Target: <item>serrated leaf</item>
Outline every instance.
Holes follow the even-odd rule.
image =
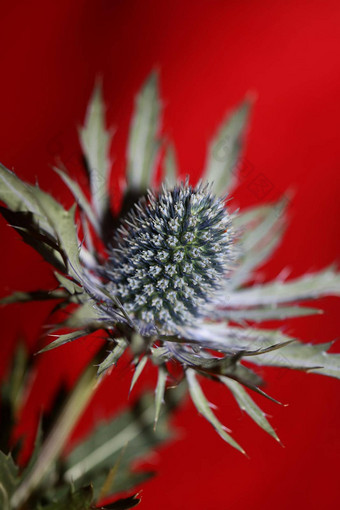
[[[245,231],[241,238],[242,248],[246,253],[252,250],[263,240],[269,235],[282,220],[285,210],[287,203],[287,198],[288,197],[284,196],[276,203],[269,207],[261,220],[257,222],[257,225],[252,228]]]
[[[62,179],[68,187],[73,195],[77,203],[83,211],[97,233],[101,232],[100,231],[100,227],[96,217],[92,208],[86,197],[83,192],[78,183],[71,178],[63,171],[55,167],[54,169]]]
[[[236,166],[242,150],[245,131],[247,125],[251,104],[249,100],[245,100],[237,109],[231,112],[218,130],[209,147],[206,166],[203,177],[204,180],[212,183],[213,191],[217,194],[223,194],[230,191],[234,183],[237,176],[237,171]]]
[[[36,224],[40,226],[43,230],[53,235],[54,233],[45,217],[44,211],[42,211],[35,194],[37,188],[24,182],[20,179],[12,172],[0,164],[0,200],[4,202],[9,209],[14,212],[29,212],[33,214],[35,219]]]
[[[163,180],[170,189],[176,185],[178,175],[178,171],[175,150],[173,144],[168,144],[165,151],[164,164],[164,178]]]
[[[0,450],[0,508],[3,510],[12,510],[11,502],[11,498],[20,480],[18,476],[18,468],[15,464],[13,460],[11,455],[6,455]]]
[[[156,137],[160,122],[160,112],[161,106],[158,89],[158,75],[154,71],[143,86],[136,98],[135,108],[130,129],[127,153],[127,182],[128,188],[143,192],[152,185],[153,174],[155,169],[155,164],[159,149],[159,142]]]
[[[80,129],[80,140],[84,154],[87,160],[90,176],[90,181],[92,204],[97,217],[99,221],[103,220],[109,206],[109,192],[110,154],[110,147],[112,139],[112,134],[106,128],[104,103],[100,84],[97,84],[89,103],[85,120],[84,127]]]
[[[38,350],[38,354],[40,354],[61,346],[65,344],[75,340],[88,334],[88,332],[84,330],[77,330],[79,331],[74,331],[70,333],[60,335],[58,338],[39,351]]]
[[[114,339],[117,343],[115,347],[113,349],[101,364],[99,365],[97,373],[98,376],[102,375],[103,373],[116,363],[123,354],[125,351],[128,345],[128,343],[125,339],[121,338],[122,339]]]
[[[311,344],[303,343],[296,339],[284,334],[279,331],[254,328],[241,328],[228,326],[221,324],[217,324],[201,325],[197,324],[197,330],[192,331],[192,335],[204,342],[205,347],[218,350],[223,349],[247,350],[268,349],[265,353],[255,352],[248,361],[257,365],[282,367],[311,372],[322,375],[326,375],[340,379],[340,354],[336,354],[326,353],[332,344],[331,342],[320,344]],[[272,349],[276,346],[281,347],[278,349]],[[287,342],[286,346],[281,344]]]
[[[14,212],[28,212],[32,214],[32,221],[37,231],[47,235],[57,243],[60,249],[64,254],[66,260],[63,261],[68,265],[69,273],[79,279],[81,277],[82,271],[79,261],[79,249],[74,215],[75,207],[67,211],[50,195],[42,191],[36,186],[32,186],[23,182],[11,172],[0,164],[0,182],[3,184],[0,187],[0,200],[4,201],[8,208]],[[37,243],[36,249],[41,248],[41,243]]]
[[[228,297],[228,306],[254,306],[275,304],[301,300],[307,300],[329,295],[340,296],[340,273],[332,268],[328,268],[320,272],[303,276],[286,282],[276,281],[259,285],[254,285],[248,289],[243,289],[236,292],[231,292]]]
[[[340,354],[327,352],[332,343],[316,344],[306,344],[296,341],[288,346],[284,347],[274,355],[274,353],[271,353],[255,356],[250,361],[258,365],[273,366],[288,368],[316,373],[317,374],[324,375],[340,379]]]
[[[266,418],[265,414],[260,408],[248,394],[241,384],[236,381],[223,376],[218,377],[230,390],[233,394],[240,408],[244,411],[264,430],[273,437],[279,442],[280,441],[275,431],[270,424]]]
[[[147,356],[143,356],[138,363],[135,369],[132,379],[129,392],[130,394],[145,366],[148,360],[148,358]]]
[[[4,207],[0,207],[0,212],[10,226],[16,230],[22,238],[25,243],[32,247],[50,264],[60,271],[65,271],[66,267],[60,252],[55,233],[53,238],[47,231],[47,233],[40,227],[41,218],[27,211],[12,211]]]
[[[195,371],[192,369],[186,369],[186,377],[188,382],[189,392],[192,400],[197,410],[215,429],[220,436],[229,444],[244,454],[246,453],[242,448],[225,430],[224,426],[221,424],[212,411],[206,398],[196,378]]]
[[[166,384],[167,374],[167,372],[164,366],[159,366],[158,369],[158,378],[155,393],[155,410],[154,429],[156,428],[158,421],[162,404],[164,403],[164,396]]]
[[[252,278],[254,270],[259,266],[265,263],[276,249],[281,242],[285,227],[283,226],[273,233],[267,242],[264,242],[256,248],[246,253],[241,259],[239,264],[231,276],[229,284],[229,289],[233,290],[244,284]],[[228,294],[228,305],[230,297]]]

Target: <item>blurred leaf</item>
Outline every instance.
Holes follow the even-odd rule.
[[[25,479],[29,474],[31,472],[34,465],[38,458],[42,444],[43,438],[43,433],[42,420],[39,420],[38,426],[35,439],[34,444],[33,450],[30,456],[29,461],[22,473],[22,478]],[[44,432],[46,433],[46,429]]]
[[[11,454],[6,455],[0,450],[0,506],[1,510],[12,510],[11,503],[10,505],[11,498],[20,480],[18,474],[18,468],[13,461]]]
[[[54,289],[56,290],[48,291],[42,290],[26,292],[22,291],[18,291],[11,294],[0,299],[0,305],[4,305],[22,302],[39,301],[68,298],[68,294],[64,290],[60,289]]]
[[[119,339],[115,339],[115,340],[117,344],[116,345],[110,353],[100,365],[99,365],[97,373],[98,376],[102,375],[103,373],[116,363],[123,354],[128,346],[128,342],[125,339],[121,338]]]
[[[163,181],[170,189],[176,185],[178,175],[178,171],[175,150],[173,143],[166,146],[164,162],[164,176]]]
[[[104,104],[101,87],[98,82],[88,105],[84,127],[80,129],[80,139],[83,151],[87,161],[89,171],[91,192],[92,204],[97,217],[99,221],[103,220],[109,207],[109,188],[110,158],[110,147],[112,139],[112,134],[106,129]]]
[[[230,278],[229,284],[227,292],[241,286],[253,277],[253,273],[256,268],[266,262],[281,242],[285,227],[283,226],[271,234],[268,240],[264,241],[258,245],[254,249],[247,252],[241,258],[237,267],[233,272]],[[228,293],[227,298],[227,303],[230,304],[230,296]]]
[[[100,507],[100,509],[98,510],[128,510],[138,505],[141,501],[138,497],[138,493],[133,495],[126,498],[122,498],[104,507]]]
[[[196,378],[195,370],[191,369],[186,369],[186,376],[188,383],[189,390],[191,398],[197,409],[200,414],[214,427],[217,432],[225,441],[238,450],[242,453],[245,453],[238,443],[225,431],[225,427],[221,424],[212,411],[206,398],[203,393],[201,388]]]
[[[288,307],[278,307],[274,306],[272,307],[268,307],[248,309],[239,309],[235,310],[231,309],[216,310],[214,313],[214,317],[218,319],[226,319],[235,322],[242,323],[246,321],[257,322],[261,322],[275,320],[281,320],[289,318],[302,317],[318,314],[323,314],[322,310],[314,308],[294,306]]]
[[[130,129],[127,156],[128,165],[127,170],[127,180],[128,188],[142,191],[143,192],[152,185],[153,174],[155,169],[155,164],[159,149],[159,142],[156,137],[160,122],[160,112],[161,106],[158,89],[158,75],[154,71],[143,86],[136,98],[135,108]]]
[[[54,169],[62,179],[68,187],[73,195],[77,203],[84,212],[95,230],[98,234],[100,232],[100,228],[96,217],[91,206],[83,192],[78,183],[71,178],[63,171],[55,167]]]
[[[240,408],[244,411],[264,430],[273,437],[279,442],[280,441],[276,433],[266,418],[265,414],[253,400],[242,386],[242,385],[235,381],[223,376],[218,377],[230,390],[233,394]]]
[[[260,285],[254,285],[248,289],[243,289],[229,294],[228,299],[228,306],[252,306],[267,305],[302,300],[307,300],[328,295],[340,296],[340,273],[331,267],[317,273],[307,275],[291,280],[287,282],[277,281]]]
[[[234,183],[235,177],[237,177],[237,165],[242,151],[245,132],[247,125],[251,104],[249,100],[245,100],[237,109],[231,112],[218,130],[209,147],[208,156],[205,170],[203,176],[203,180],[212,183],[213,191],[219,195],[229,192]]]
[[[67,290],[69,294],[73,295],[74,294],[79,294],[83,293],[83,290],[81,286],[80,286],[75,282],[63,275],[57,272],[54,273],[54,274],[56,278],[62,287],[63,287]]]
[[[28,370],[31,363],[31,360],[24,344],[21,341],[17,346],[12,359],[6,378],[2,383],[1,390],[0,423],[1,432],[0,437],[0,451],[9,452],[11,448],[11,438],[17,419],[18,412],[22,405],[25,392],[27,385],[27,378],[29,374]]]
[[[116,492],[127,490],[140,481],[148,478],[151,473],[131,473],[131,465],[134,460],[144,458],[154,448],[164,441],[169,439],[171,435],[167,423],[167,417],[173,406],[177,404],[182,395],[182,389],[167,391],[166,402],[161,411],[157,430],[153,430],[155,411],[154,397],[149,394],[145,395],[136,403],[134,407],[123,412],[111,420],[96,427],[85,440],[80,443],[65,459],[65,470],[64,480],[72,482],[78,487],[91,481],[93,483],[96,497],[106,482],[108,473],[119,459],[119,468],[113,480],[113,485],[110,489]],[[123,455],[121,452],[124,447]]]
[[[165,366],[159,366],[158,369],[158,378],[155,393],[155,412],[154,425],[154,429],[156,429],[160,413],[161,407],[161,406],[164,402],[164,396],[167,376],[167,372],[164,367]]]
[[[258,223],[257,225],[252,228],[245,231],[241,238],[242,248],[246,253],[254,249],[261,241],[266,239],[269,234],[279,225],[283,218],[283,214],[284,214],[287,203],[287,198],[288,197],[284,196],[276,203],[267,208],[263,217]]]
[[[69,492],[65,498],[60,501],[54,502],[45,506],[39,506],[37,510],[89,510],[93,509],[92,503],[93,499],[93,490],[91,485],[83,487],[74,492]]]

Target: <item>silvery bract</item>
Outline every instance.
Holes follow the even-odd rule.
[[[297,306],[295,302],[327,295],[340,295],[340,274],[331,268],[293,280],[250,285],[257,267],[266,261],[280,242],[283,231],[285,199],[275,204],[266,204],[231,215],[225,207],[225,198],[233,187],[249,110],[249,102],[245,102],[229,116],[210,145],[202,182],[195,187],[179,179],[174,149],[159,136],[161,104],[158,94],[157,76],[153,73],[137,96],[127,151],[127,168],[121,216],[115,217],[110,207],[110,157],[111,131],[106,128],[104,107],[100,87],[96,88],[89,105],[84,125],[80,132],[80,139],[89,172],[90,201],[78,184],[62,169],[56,169],[75,197],[76,203],[69,211],[39,187],[26,184],[3,166],[0,170],[0,198],[8,208],[2,208],[2,214],[27,242],[55,267],[59,288],[49,291],[18,292],[4,299],[3,303],[36,299],[59,299],[63,305],[74,303],[78,305],[58,328],[68,328],[69,333],[59,335],[45,350],[54,348],[99,329],[105,330],[113,348],[97,370],[100,375],[117,362],[128,346],[134,354],[135,371],[131,383],[133,387],[149,358],[159,367],[155,399],[155,419],[157,423],[167,383],[169,361],[175,361],[182,366],[191,397],[198,410],[228,443],[243,451],[215,417],[198,381],[202,375],[223,383],[233,394],[238,404],[266,431],[277,439],[276,434],[264,414],[245,389],[249,388],[267,397],[260,388],[263,381],[256,373],[243,364],[243,360],[256,365],[284,367],[340,378],[340,354],[327,354],[331,344],[305,344],[276,330],[247,326],[249,324],[319,313],[317,309]],[[155,174],[161,151],[165,151],[162,186],[156,186]],[[100,239],[106,249],[96,251]]]

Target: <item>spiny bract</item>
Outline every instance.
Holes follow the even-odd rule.
[[[186,183],[170,189],[163,188],[159,195],[149,192],[147,199],[141,200],[123,223],[115,238],[114,247],[111,251],[106,270],[106,277],[110,280],[112,290],[135,320],[168,332],[176,330],[176,325],[191,324],[195,317],[204,315],[204,306],[212,295],[220,286],[220,282],[228,273],[234,259],[234,236],[230,216],[224,206],[224,200],[212,194],[209,185],[200,184],[195,188]]]

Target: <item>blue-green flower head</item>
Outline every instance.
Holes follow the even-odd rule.
[[[192,324],[195,318],[205,315],[205,307],[227,276],[234,259],[234,237],[230,215],[225,208],[224,200],[212,194],[209,185],[200,184],[196,188],[184,183],[172,189],[163,188],[158,195],[150,192],[146,198],[139,202],[118,230],[106,270],[112,291],[123,304],[126,310],[137,323],[144,324],[147,328],[165,332],[176,332],[176,326]]]

